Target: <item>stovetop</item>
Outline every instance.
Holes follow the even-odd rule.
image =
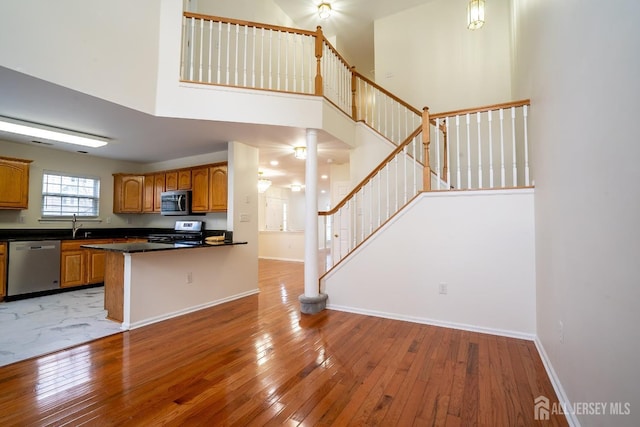
[[[204,237],[204,226],[203,221],[176,221],[173,232],[169,233],[163,233],[153,234],[148,236],[148,241],[152,243],[175,243],[202,244]]]

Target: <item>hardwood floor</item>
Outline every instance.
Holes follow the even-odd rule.
[[[303,288],[303,264],[260,260],[260,294],[145,327],[100,339],[71,349],[0,368],[0,426],[19,425],[125,425],[140,426],[167,425],[309,426],[350,425],[525,426],[534,425],[534,398],[541,395],[558,402],[533,342],[328,310],[314,316],[300,315],[298,298]],[[555,415],[544,425],[568,425],[563,417]]]

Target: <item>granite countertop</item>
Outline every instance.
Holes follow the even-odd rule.
[[[103,250],[112,252],[131,253],[136,253],[171,250],[186,249],[203,248],[231,246],[247,244],[247,242],[237,242],[214,244],[200,244],[196,245],[176,243],[152,243],[139,242],[135,243],[118,243],[108,244],[82,245],[81,247],[85,248]]]

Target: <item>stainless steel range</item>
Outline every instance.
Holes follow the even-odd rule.
[[[148,242],[153,243],[186,244],[187,245],[199,245],[203,243],[204,239],[204,221],[190,221],[176,221],[175,223],[173,232],[169,233],[159,233],[148,236]]]

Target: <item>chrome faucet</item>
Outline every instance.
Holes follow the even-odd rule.
[[[77,224],[77,221],[76,214],[73,214],[72,225],[72,238],[74,238],[75,239],[78,229],[82,227],[82,224]]]

